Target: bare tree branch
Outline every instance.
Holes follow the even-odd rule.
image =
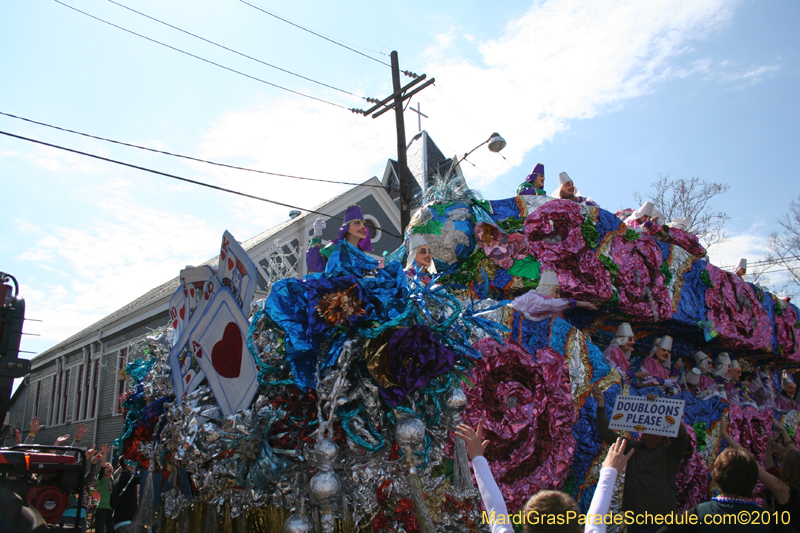
[[[729,239],[724,230],[725,223],[731,218],[725,213],[714,211],[710,206],[710,201],[716,196],[723,194],[729,190],[730,185],[719,183],[709,183],[697,177],[672,179],[667,175],[659,174],[659,178],[650,184],[650,192],[649,197],[657,209],[665,214],[668,221],[677,218],[691,217],[692,222],[688,230],[697,235],[703,245],[708,249],[717,244],[725,242]],[[642,205],[644,200],[643,195],[636,191],[633,196],[638,204]],[[798,219],[798,228],[800,228],[800,219]],[[800,232],[797,237],[800,241]]]

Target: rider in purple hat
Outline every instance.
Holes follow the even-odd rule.
[[[339,230],[337,238],[323,248],[321,244],[322,230],[326,227],[325,222],[321,217],[314,222],[314,235],[306,255],[307,265],[309,272],[323,272],[332,254],[344,243],[351,245],[364,252],[372,251],[370,236],[361,208],[357,205],[351,205],[346,209],[342,224]]]
[[[527,177],[523,183],[517,188],[517,195],[546,195],[544,188],[544,183],[545,179],[544,174],[544,167],[542,163],[537,163],[532,172]]]

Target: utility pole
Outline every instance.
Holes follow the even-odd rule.
[[[411,189],[408,182],[408,175],[405,131],[403,109],[403,101],[400,84],[400,77],[398,55],[396,51],[391,52],[391,63],[394,98],[394,105],[397,133],[398,161],[399,186],[401,217],[401,233],[403,236],[410,221],[410,208],[412,200]]]
[[[411,88],[427,78],[424,74],[420,76],[408,71],[402,71],[402,73],[415,79],[404,87],[400,86],[400,71],[397,51],[392,51],[391,56],[391,62],[393,89],[393,94],[380,101],[368,98],[367,100],[376,105],[368,110],[352,109],[350,110],[366,116],[374,112],[373,119],[392,109],[395,111],[397,133],[398,161],[398,173],[401,215],[401,231],[403,236],[410,221],[410,213],[412,197],[408,173],[406,154],[406,145],[403,112],[403,102],[436,81],[432,78],[412,91],[406,92]],[[394,105],[388,105],[392,100]]]

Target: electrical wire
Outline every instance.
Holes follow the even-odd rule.
[[[55,2],[68,8],[111,26],[149,41],[218,67],[256,81],[303,97],[324,103],[349,111],[349,108],[323,99],[305,94],[267,81],[223,65],[175,47],[156,40],[120,26],[90,14],[67,4],[59,0],[52,0]]]
[[[435,82],[433,85],[451,106],[458,113],[462,116],[466,122],[472,126],[481,137],[486,138],[483,131],[482,133],[455,105],[444,93]]]
[[[140,15],[154,21],[218,47],[269,67],[302,79],[361,99],[366,100],[366,98],[353,93],[318,81],[277,66],[271,64],[251,56],[230,48],[183,29],[136,10],[113,0],[107,0],[111,3]]]
[[[353,52],[357,54],[389,67],[391,67],[391,65],[385,62],[358,51],[335,40],[313,31],[298,24],[290,21],[256,5],[246,1],[247,0],[241,0],[239,1],[255,9],[275,18],[300,29],[330,42]]]
[[[320,215],[331,219],[343,221],[343,217],[334,216],[310,209],[300,207],[257,196],[194,180],[132,164],[69,148],[18,135],[0,130],[0,134],[61,150],[131,168],[204,187],[240,196],[265,202],[283,207]],[[402,240],[401,236],[381,228],[380,231]]]
[[[225,164],[169,152],[106,138],[85,133],[49,124],[18,116],[0,111],[0,115],[6,116],[24,121],[58,130],[120,145],[139,149],[170,156],[232,169],[280,177],[326,183],[349,185],[362,187],[387,188],[382,185],[377,185],[310,178],[283,174],[259,170]]]

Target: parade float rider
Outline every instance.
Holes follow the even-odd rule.
[[[322,248],[322,232],[326,225],[325,221],[318,217],[314,223],[314,237],[311,241],[306,256],[308,272],[322,272],[329,268],[329,261],[338,262],[338,254],[343,246],[349,246],[352,253],[367,252],[372,251],[370,235],[361,208],[357,205],[350,205],[346,210],[343,219],[343,223],[339,229],[337,238],[326,246]],[[372,263],[375,259],[369,258]]]
[[[572,201],[580,204],[595,207],[599,205],[590,198],[581,196],[574,184],[573,181],[566,172],[561,172],[559,175],[559,185],[552,195],[553,197]]]
[[[539,284],[535,290],[531,290],[513,300],[510,306],[520,312],[530,320],[538,322],[549,318],[558,317],[562,318],[565,310],[578,307],[589,310],[597,310],[596,306],[588,302],[562,298],[559,283],[556,272],[552,270],[547,270],[542,273]]]
[[[522,195],[545,196],[544,183],[545,179],[544,172],[544,167],[542,163],[537,163],[532,172],[528,175],[523,183],[518,186],[517,195]]]
[[[632,382],[635,378],[644,379],[649,375],[646,371],[633,372],[630,362],[630,358],[634,348],[635,340],[631,325],[626,322],[622,322],[617,328],[615,337],[603,353],[605,359],[610,366],[618,371],[625,381]]]

